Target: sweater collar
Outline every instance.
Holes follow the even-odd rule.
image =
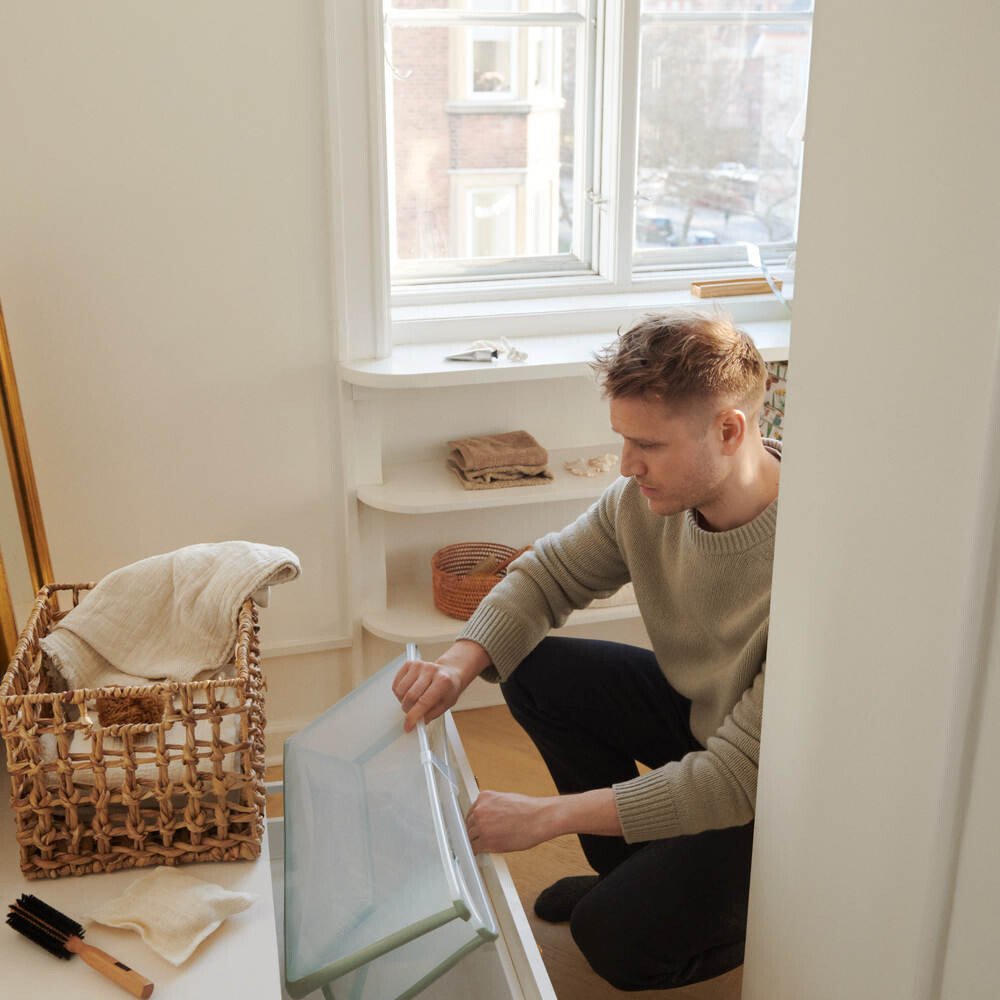
[[[750,522],[725,532],[717,532],[707,531],[698,524],[697,514],[694,509],[687,509],[684,513],[684,535],[698,548],[707,552],[730,554],[745,551],[765,541],[773,540],[776,526],[778,500],[777,498]],[[780,462],[782,450],[781,442],[775,439],[764,438],[763,443],[766,448],[777,456]]]

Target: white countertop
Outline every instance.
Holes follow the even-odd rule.
[[[207,1000],[239,996],[240,1000],[277,1000],[281,995],[276,929],[266,830],[262,853],[258,860],[183,865],[183,872],[232,890],[256,893],[260,897],[249,909],[227,919],[180,968],[174,967],[145,944],[137,933],[87,923],[85,939],[154,981],[153,1000]],[[0,926],[0,967],[3,971],[2,996],[30,1000],[78,1000],[122,1000],[130,995],[75,956],[65,962],[5,925]],[[9,779],[0,766],[0,899],[4,914],[21,893],[30,893],[80,922],[86,911],[120,894],[149,868],[54,879],[28,880],[20,872],[13,817],[9,801]]]

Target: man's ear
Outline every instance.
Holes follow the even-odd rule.
[[[745,413],[737,408],[729,408],[718,415],[716,424],[723,455],[734,455],[745,439],[747,428],[747,419]]]

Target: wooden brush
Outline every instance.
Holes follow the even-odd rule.
[[[22,894],[17,902],[10,905],[6,923],[59,958],[69,959],[74,952],[91,966],[134,996],[145,999],[150,997],[154,988],[154,983],[96,947],[83,942],[84,930],[82,925],[30,894]]]

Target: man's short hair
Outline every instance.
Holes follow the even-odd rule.
[[[670,408],[716,400],[741,407],[749,420],[755,420],[762,406],[767,374],[764,361],[750,337],[736,327],[729,316],[721,313],[707,314],[691,310],[675,310],[663,314],[648,315],[619,335],[616,341],[598,354],[592,366],[598,376],[604,395],[610,398],[635,397],[662,401]]]

